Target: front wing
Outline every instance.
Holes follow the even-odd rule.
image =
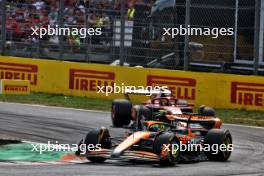
[[[96,151],[92,151],[85,153],[87,154],[82,154],[79,156],[84,157],[90,158],[93,157],[101,157],[106,159],[121,160],[131,160],[148,161],[152,161],[156,162],[160,160],[160,159],[159,155],[155,154],[151,152],[141,151],[133,150],[129,150],[125,151],[118,157],[113,156],[112,153],[113,150],[109,149],[103,149]]]

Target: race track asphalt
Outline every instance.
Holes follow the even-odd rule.
[[[245,175],[264,176],[264,128],[256,128],[228,125],[224,125],[224,128],[229,128],[233,136],[234,150],[230,159],[228,162],[211,162],[207,161],[188,164],[179,164],[173,167],[161,167],[156,164],[146,164],[142,163],[134,164],[127,162],[108,161],[103,164],[93,164],[89,162],[80,164],[46,165],[5,165],[0,163],[0,176],[12,176],[16,175],[29,176],[83,176],[94,175],[99,176],[103,175],[108,176],[122,175],[126,176],[137,175],[151,176],[194,175],[204,176],[211,175]],[[75,143],[87,133],[90,129],[102,126],[110,127],[110,133],[114,136],[122,133],[125,129],[112,128],[108,112],[101,112],[78,110],[62,108],[26,105],[11,103],[0,103],[0,135],[9,136],[35,142],[47,143],[48,140],[53,141],[58,141],[61,143]]]

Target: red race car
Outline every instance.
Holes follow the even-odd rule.
[[[167,90],[162,90],[157,92],[148,100],[140,105],[132,105],[128,92],[126,95],[127,99],[119,99],[113,100],[112,104],[111,113],[111,118],[113,126],[118,127],[129,125],[131,121],[135,122],[131,125],[137,128],[142,128],[142,123],[143,121],[156,119],[157,116],[163,113],[174,115],[187,114],[193,114],[193,108],[194,104],[189,103],[185,100],[181,100],[174,97],[169,90],[165,89]],[[198,112],[202,115],[215,116],[214,110],[211,108],[203,106],[200,110],[202,111]],[[134,91],[129,93],[132,94],[137,94],[144,95],[150,92],[142,92]]]

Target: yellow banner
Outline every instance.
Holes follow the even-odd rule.
[[[27,80],[0,80],[0,94],[16,94],[23,95],[30,94],[30,82]]]
[[[264,77],[258,76],[247,76],[211,73],[191,72],[159,69],[139,68],[134,68],[104,65],[59,61],[31,59],[1,56],[0,59],[0,79],[11,79],[29,80],[32,91],[62,94],[76,96],[82,96],[107,99],[122,98],[124,97],[122,93],[112,94],[107,95],[98,90],[98,87],[109,86],[114,87],[114,85],[123,86],[163,86],[165,85],[169,87],[176,98],[188,100],[198,106],[203,104],[218,108],[240,108],[260,110],[264,110]],[[149,97],[136,95],[131,97],[138,101],[147,99]]]

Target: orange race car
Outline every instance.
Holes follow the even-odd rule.
[[[220,161],[227,161],[231,154],[232,150],[232,138],[230,132],[227,130],[220,129],[222,123],[220,119],[213,116],[187,115],[176,115],[164,114],[159,116],[159,121],[145,121],[142,130],[130,131],[122,137],[116,137],[112,138],[109,133],[108,129],[102,127],[98,130],[93,130],[89,132],[84,139],[80,142],[80,146],[83,145],[87,146],[99,144],[101,148],[97,150],[91,151],[85,150],[85,152],[77,151],[76,155],[85,157],[92,162],[103,162],[107,159],[118,159],[148,161],[154,161],[158,162],[162,165],[173,165],[180,161],[198,161],[206,159]],[[183,151],[182,145],[185,147]]]

